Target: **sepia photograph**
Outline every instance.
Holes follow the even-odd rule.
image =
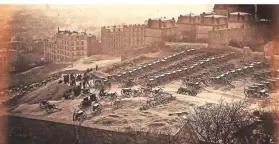
[[[120,0],[107,3],[59,1],[55,3],[44,1],[37,3],[18,1],[18,3],[9,3],[9,1],[0,1],[0,144],[279,144],[279,64],[279,4],[274,4],[225,4],[213,1],[208,5],[206,1],[195,4],[174,1],[167,3],[158,1],[151,4],[147,1],[135,3],[130,2],[124,3]]]

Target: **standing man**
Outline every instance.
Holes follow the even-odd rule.
[[[96,63],[96,72],[98,69],[98,65]]]

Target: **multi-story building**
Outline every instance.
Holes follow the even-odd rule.
[[[230,12],[231,13],[237,11],[237,6],[232,4],[215,4],[213,9],[214,9],[215,14],[219,15],[223,15],[228,16]]]
[[[102,27],[101,32],[101,43],[102,51],[104,54],[115,55],[120,55],[127,50],[141,47],[145,46],[145,25],[143,24],[134,25],[136,24],[132,25],[111,26]]]
[[[146,28],[145,37],[146,43],[147,45],[151,45],[156,43],[160,43],[165,41],[167,42],[176,40],[176,22],[174,18],[170,19],[164,18],[159,18],[155,19],[148,19]]]
[[[12,49],[3,48],[1,49],[0,50],[0,69],[5,70],[9,68],[9,66],[10,66],[14,63],[16,63],[18,59],[18,55],[17,51]]]
[[[56,54],[57,50],[56,45],[55,38],[53,38],[51,39],[46,40],[44,48],[44,56],[46,61],[54,61],[58,59],[57,57],[59,56]]]
[[[13,41],[8,43],[8,48],[11,49],[20,50],[21,48],[21,43],[18,41]]]
[[[197,26],[196,19],[201,16],[200,15],[196,15],[191,13],[187,15],[180,15],[178,18],[176,25],[177,27],[176,31],[177,35],[177,39],[183,40],[192,41],[196,38],[196,24]]]
[[[228,24],[227,17],[222,15],[206,14],[196,15],[191,14],[187,15],[180,15],[178,18],[176,32],[177,30],[178,37],[183,38],[187,38],[191,40],[206,41],[208,37],[208,32],[213,30],[227,28],[228,26]]]
[[[89,56],[94,54],[98,54],[100,50],[98,43],[97,39],[96,41],[96,36],[89,34],[85,32],[79,32],[66,30],[64,31],[60,31],[58,27],[58,31],[55,35],[53,39],[49,40],[45,43],[44,53],[46,60],[50,61],[65,62],[70,62],[75,61],[81,58]]]
[[[38,53],[41,54],[44,52],[44,48],[46,40],[40,39],[35,39],[37,40],[33,40],[32,45],[32,49],[33,51]]]
[[[207,15],[199,18],[197,23],[199,23],[196,28],[196,39],[199,40],[203,41],[207,41],[208,37],[208,32],[214,30],[226,28],[228,27],[228,23],[227,18],[226,16],[218,15]]]
[[[252,15],[248,13],[242,12],[231,12],[233,13],[229,13],[228,18],[228,28],[241,28],[246,30],[248,27],[248,23],[251,19],[252,21]]]

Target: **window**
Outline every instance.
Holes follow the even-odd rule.
[[[76,47],[76,50],[79,50],[79,47]]]
[[[81,41],[81,45],[84,45],[84,41]]]
[[[76,45],[79,45],[79,42],[77,40]]]

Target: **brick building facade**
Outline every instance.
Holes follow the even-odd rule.
[[[96,36],[84,32],[68,31],[70,30],[60,31],[58,28],[58,32],[55,35],[51,40],[46,41],[44,49],[44,55],[46,59],[46,60],[51,61],[64,62],[68,62],[75,61],[84,57],[91,56],[89,55],[99,54],[100,50]]]
[[[145,46],[145,25],[143,24],[136,24],[138,25],[133,24],[135,25],[130,25],[112,26],[102,27],[101,32],[101,41],[102,53],[112,55],[120,55],[124,52],[130,49],[133,49]]]
[[[146,28],[146,32],[145,37],[147,46],[148,45],[152,45],[156,43],[166,42],[175,41],[176,37],[176,22],[174,18],[170,19],[164,18],[159,18],[155,19],[148,19]]]
[[[227,17],[222,15],[207,14],[203,13],[205,14],[197,15],[190,14],[188,15],[180,15],[178,18],[177,24],[177,28],[176,30],[179,38],[181,39],[186,38],[193,41],[202,41],[206,42],[208,38],[208,32],[216,29],[220,29],[227,28],[228,26],[228,24]]]

